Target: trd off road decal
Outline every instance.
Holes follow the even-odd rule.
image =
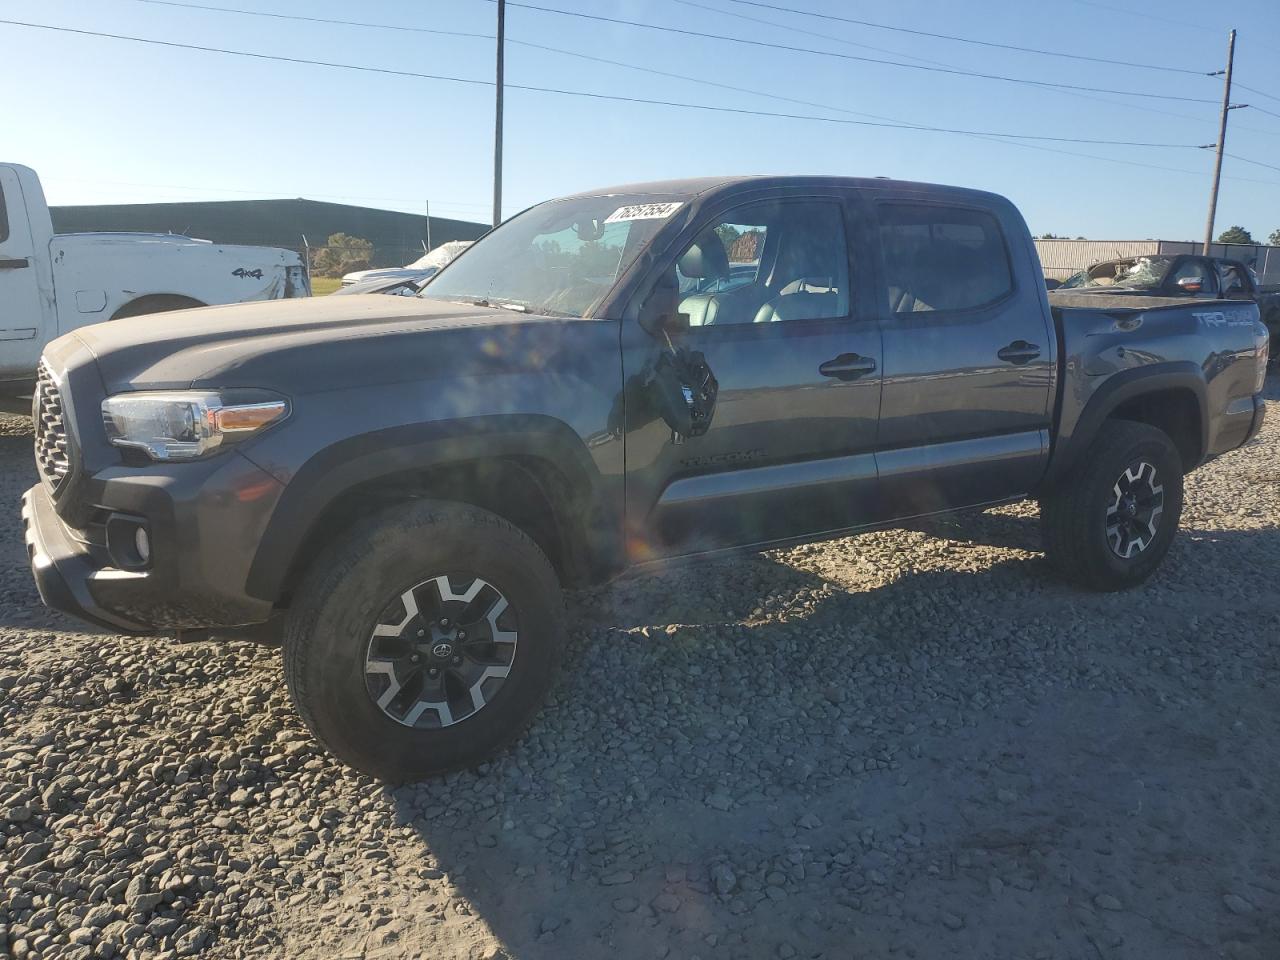
[[[1248,311],[1228,311],[1216,310],[1210,311],[1195,312],[1193,316],[1207,327],[1216,328],[1227,326],[1252,326],[1252,317]]]

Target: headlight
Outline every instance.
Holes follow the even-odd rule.
[[[220,391],[143,392],[118,394],[102,401],[102,414],[108,439],[116,446],[143,449],[152,459],[166,461],[198,459],[226,445],[246,438],[285,418],[289,412],[288,400],[260,389]]]

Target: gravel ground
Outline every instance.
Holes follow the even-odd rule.
[[[423,785],[390,790],[347,772],[316,749],[287,703],[276,650],[252,644],[160,641],[94,634],[39,606],[22,549],[16,498],[34,476],[21,422],[0,424],[0,636],[0,953],[20,958],[160,957],[721,958],[753,957],[1182,958],[1280,956],[1280,797],[1276,574],[1280,560],[1280,378],[1271,378],[1269,423],[1261,440],[1192,476],[1182,537],[1152,583],[1123,595],[1078,594],[1054,580],[1038,552],[1034,511],[1026,506],[695,568],[572,596],[565,678],[527,737],[490,766]]]

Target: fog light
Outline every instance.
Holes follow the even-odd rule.
[[[137,571],[148,567],[151,559],[152,547],[147,521],[141,517],[124,514],[111,514],[105,524],[106,546],[114,565],[122,570]]]
[[[135,546],[138,556],[143,564],[149,563],[151,552],[151,546],[148,532],[146,528],[142,526],[137,526],[135,534]]]

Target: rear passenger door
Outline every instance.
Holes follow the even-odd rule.
[[[884,372],[877,458],[885,518],[900,518],[1002,500],[1029,492],[1038,481],[1047,462],[1052,394],[1056,371],[1056,341],[1041,282],[1021,218],[1014,209],[903,197],[875,203],[882,273],[880,282]]]

